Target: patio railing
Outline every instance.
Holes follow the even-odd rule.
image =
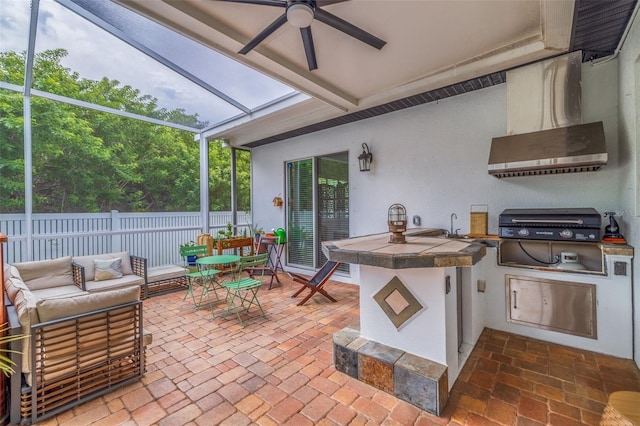
[[[196,239],[201,232],[200,214],[195,212],[147,213],[123,213],[115,210],[109,213],[53,214],[32,214],[32,244],[27,241],[25,216],[21,214],[3,214],[0,218],[0,232],[10,237],[5,252],[5,262],[8,263],[55,258],[69,255],[78,256],[123,251],[147,258],[149,267],[180,262],[179,245]],[[210,224],[209,233],[214,237],[232,221],[232,212],[210,212]],[[250,212],[238,212],[237,234],[249,233]]]

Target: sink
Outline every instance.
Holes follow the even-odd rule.
[[[471,241],[476,238],[461,234],[451,234],[447,235],[449,231],[442,229],[425,229],[411,232],[407,231],[407,236],[416,237],[427,237],[444,238],[454,240],[467,240]]]
[[[455,234],[457,235],[449,235],[444,238],[458,240],[468,240],[470,241],[475,239],[474,238],[466,235],[459,235]]]
[[[445,230],[443,229],[433,229],[413,230],[409,229],[406,234],[407,236],[416,237],[439,237],[444,236]]]

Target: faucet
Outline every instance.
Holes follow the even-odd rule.
[[[450,216],[450,230],[449,235],[452,236],[454,235],[454,227],[453,222],[454,224],[454,219],[457,219],[457,217],[456,213],[452,213]],[[457,234],[457,230],[456,229],[455,234]]]

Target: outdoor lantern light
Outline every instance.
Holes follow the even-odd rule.
[[[369,150],[368,144],[364,143],[362,144],[363,152],[358,156],[359,162],[359,167],[361,172],[368,171],[370,171],[370,165],[372,161],[373,157]]]
[[[393,204],[388,211],[388,222],[389,230],[391,234],[389,243],[406,243],[405,237],[402,233],[406,231],[407,219],[406,210],[404,206],[400,204]]]

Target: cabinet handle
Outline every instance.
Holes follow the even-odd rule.
[[[513,293],[513,308],[516,309],[517,309],[517,291],[514,290]]]

